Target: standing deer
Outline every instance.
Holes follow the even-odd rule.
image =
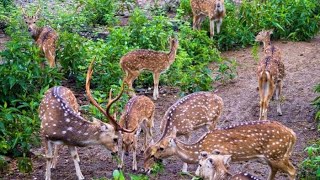
[[[25,12],[23,8],[22,8],[24,20],[28,27],[28,31],[31,35],[40,49],[43,53],[45,57],[49,62],[49,66],[52,68],[55,67],[56,46],[56,41],[58,37],[58,36],[55,30],[50,27],[47,26],[43,27],[38,27],[36,24],[37,20],[39,19],[39,15],[40,7],[39,7],[36,12],[34,16],[28,16]],[[44,64],[41,64],[42,69],[44,66]]]
[[[39,116],[41,120],[41,132],[42,142],[45,149],[46,163],[46,169],[45,180],[51,180],[51,168],[55,167],[58,153],[58,145],[67,145],[73,159],[78,179],[84,179],[80,169],[79,162],[80,160],[77,152],[76,147],[82,147],[94,145],[102,145],[111,151],[114,156],[118,151],[117,141],[118,143],[118,137],[115,131],[133,132],[126,129],[120,127],[120,126],[111,116],[108,111],[113,103],[122,96],[123,88],[119,95],[108,103],[107,108],[107,112],[104,111],[93,98],[90,92],[90,79],[92,72],[91,65],[88,71],[86,85],[86,92],[88,97],[92,104],[96,106],[110,121],[111,125],[95,119],[91,122],[82,117],[78,112],[79,106],[75,97],[71,90],[62,86],[56,86],[48,90],[45,94],[41,102],[39,109]],[[52,152],[54,144],[55,146],[54,158]]]
[[[137,139],[139,135],[140,131],[140,127],[142,127],[145,133],[144,147],[142,150],[146,149],[148,141],[151,137],[151,142],[153,142],[152,135],[153,121],[155,106],[151,99],[147,97],[142,95],[143,96],[135,96],[129,100],[121,117],[119,124],[127,129],[135,129],[135,131],[128,133],[124,132],[122,135],[122,150],[121,163],[118,168],[122,168],[124,161],[124,154],[128,155],[131,150],[133,153],[133,163],[132,168],[134,171],[137,170],[137,162],[136,158],[137,144]]]
[[[223,103],[222,98],[218,96],[212,92],[197,92],[184,97],[171,106],[166,112],[162,119],[160,130],[162,132],[162,136],[155,145],[150,145],[145,152],[144,157],[144,167],[147,172],[149,172],[154,161],[152,157],[153,152],[154,152],[159,144],[170,134],[175,126],[177,130],[177,136],[185,136],[186,140],[188,140],[191,133],[195,130],[203,127],[209,129],[214,129],[218,120],[221,115],[223,108]],[[182,171],[187,173],[187,165],[188,164],[184,163]]]
[[[208,16],[210,21],[210,37],[214,37],[214,22],[217,21],[217,33],[220,33],[220,30],[223,19],[224,18],[226,14],[226,10],[224,4],[224,0],[191,0],[190,2],[193,15],[193,30],[200,29],[201,24],[205,17]]]
[[[231,175],[228,171],[229,163],[231,160],[231,155],[221,155],[219,151],[215,151],[211,154],[209,154],[205,151],[204,151],[200,153],[199,160],[199,164],[195,174],[200,177],[204,180],[259,180],[258,178],[248,173],[239,173],[235,175]]]
[[[170,135],[165,138],[152,149],[151,154],[151,158],[156,159],[161,159],[176,155],[184,162],[194,164],[199,162],[198,157],[202,151],[212,152],[214,150],[218,150],[223,155],[231,155],[231,161],[243,161],[260,158],[265,160],[268,164],[271,170],[268,179],[273,180],[276,174],[279,170],[288,174],[291,180],[295,178],[296,171],[289,159],[293,150],[293,148],[296,142],[296,135],[292,130],[281,124],[275,121],[253,121],[227,127],[229,128],[218,129],[207,133],[196,142],[192,144],[186,144],[176,139],[177,132],[175,128]]]
[[[269,102],[273,95],[275,90],[275,96],[277,103],[277,109],[278,115],[282,115],[280,104],[280,99],[282,87],[282,81],[285,76],[285,69],[282,60],[281,56],[281,52],[279,48],[271,44],[270,40],[270,36],[273,31],[268,29],[268,31],[262,30],[256,37],[255,41],[263,42],[264,48],[264,55],[259,64],[257,70],[258,82],[259,86],[260,104],[260,119],[267,120],[267,111],[269,104]]]
[[[169,68],[171,64],[175,61],[176,54],[178,47],[178,39],[172,38],[170,40],[170,52],[168,53],[150,50],[142,49],[132,51],[123,56],[120,60],[120,65],[123,70],[126,74],[124,80],[128,85],[131,90],[130,92],[130,96],[135,96],[134,90],[132,86],[133,82],[139,75],[142,70],[152,71],[154,83],[153,99],[156,100],[159,96],[158,88],[160,75],[162,73]]]

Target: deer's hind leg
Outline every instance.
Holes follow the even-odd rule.
[[[159,90],[158,90],[160,74],[159,72],[154,72],[153,75],[154,82],[154,86],[153,99],[156,100],[157,100],[158,97],[159,99]]]
[[[275,91],[276,96],[277,106],[277,112],[279,116],[282,116],[281,106],[280,105],[280,101],[282,86],[282,81],[278,81],[277,85],[276,86],[276,91],[275,89],[276,93]]]
[[[136,95],[135,92],[134,88],[133,87],[133,83],[135,79],[139,76],[140,72],[138,71],[134,71],[126,70],[126,76],[124,80],[127,85],[128,85],[130,90],[128,94],[130,95],[128,96],[132,96],[131,97]]]
[[[51,179],[51,175],[52,159],[52,155],[53,157],[52,150],[52,142],[48,140],[45,137],[42,142],[45,149],[46,166],[46,170],[45,177],[46,180],[50,180]]]
[[[268,163],[271,169],[271,173],[268,178],[268,180],[272,180],[274,179],[276,174],[279,170],[283,171],[283,172],[288,174],[291,180],[293,180],[295,179],[296,171],[295,167],[292,164],[288,159],[284,159],[284,160],[277,161],[273,161],[269,162]]]

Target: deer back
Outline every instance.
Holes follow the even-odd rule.
[[[163,133],[162,132],[162,137],[160,140],[170,134],[173,128],[176,127],[178,136],[181,135],[187,134],[194,130],[199,128],[205,125],[211,125],[215,126],[218,120],[221,115],[223,108],[223,102],[222,98],[211,92],[196,92],[182,98],[172,105],[166,112],[162,119],[160,129]]]
[[[292,130],[275,121],[251,121],[253,122],[248,122],[230,126],[226,128],[214,130],[207,133],[196,142],[192,144],[186,144],[176,139],[174,134],[163,139],[161,143],[157,147],[152,149],[151,153],[151,157],[158,159],[166,158],[173,155],[178,155],[184,162],[191,163],[197,163],[200,152],[205,151],[210,152],[217,150],[223,154],[228,155],[232,155],[232,161],[240,161],[258,158],[263,158],[271,160],[282,160],[290,157],[296,140],[296,135]]]
[[[224,5],[224,0],[191,0],[190,3],[192,11],[194,15],[202,15],[209,16],[210,19],[215,19],[222,18],[226,15],[226,11]],[[219,3],[219,11],[217,11],[217,6]]]
[[[144,120],[149,118],[152,117],[155,109],[155,105],[151,99],[145,96],[141,95],[142,96],[135,96],[129,100],[125,107],[124,113],[122,115],[119,122],[121,126],[126,128],[129,129],[136,129],[139,124]]]
[[[72,92],[72,91],[65,87],[61,86],[57,86],[50,89],[46,92],[44,97],[39,107],[41,123],[41,133],[43,137],[49,140],[55,141],[59,141],[64,144],[78,146],[85,146],[88,144],[101,144],[108,145],[108,147],[111,147],[109,140],[105,140],[105,136],[111,139],[116,138],[114,129],[112,126],[97,120],[93,122],[88,121],[82,117],[78,111],[79,107],[75,97]]]

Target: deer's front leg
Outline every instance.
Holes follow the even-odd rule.
[[[214,35],[214,20],[212,19],[210,19],[210,37],[212,38]]]
[[[137,142],[137,138],[134,139],[133,150],[132,148],[133,154],[133,162],[132,169],[133,171],[137,171],[137,163],[136,156]]]
[[[70,153],[74,162],[75,167],[77,176],[79,180],[85,179],[84,178],[84,177],[81,172],[78,160],[78,154],[75,146],[68,146],[69,150]]]
[[[52,144],[51,142],[47,140],[43,140],[43,143],[45,148],[46,164],[46,169],[45,180],[51,180],[51,168],[52,164],[51,166],[52,162]]]
[[[217,22],[217,32],[219,35],[221,26],[223,20],[222,19],[221,17]]]

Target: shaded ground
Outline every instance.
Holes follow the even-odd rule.
[[[310,103],[316,96],[313,91],[313,87],[320,82],[320,36],[309,42],[275,42],[283,51],[283,57],[286,68],[287,75],[284,82],[282,104],[282,108],[283,116],[277,116],[275,102],[271,102],[268,115],[269,119],[274,119],[293,129],[297,133],[298,140],[291,159],[296,168],[306,155],[303,151],[307,144],[318,137],[319,135],[315,128],[316,125],[313,119],[314,111]],[[239,75],[234,81],[225,85],[218,85],[215,92],[224,99],[225,106],[219,126],[226,126],[230,124],[246,121],[257,120],[259,111],[258,102],[259,97],[256,91],[257,83],[255,71],[257,63],[253,58],[251,54],[251,48],[241,49],[243,50],[224,52],[223,56],[236,59],[239,65],[237,70]],[[116,162],[112,160],[109,152],[103,148],[98,146],[94,147],[78,148],[79,152],[82,172],[87,179],[94,178],[106,177],[110,178],[113,170],[116,169]],[[45,160],[42,155],[43,148],[37,148],[33,150],[35,156],[33,160],[34,171],[27,175],[20,174],[17,170],[15,163],[12,163],[10,170],[4,174],[0,174],[0,178],[7,179],[43,179],[45,172]],[[172,88],[163,88],[160,92],[162,97],[155,102],[156,106],[155,125],[155,140],[159,139],[159,133],[160,120],[167,108],[175,102],[178,98],[177,92]],[[76,179],[74,166],[70,156],[65,147],[60,153],[60,158],[56,169],[52,173],[52,179]],[[175,158],[170,158],[165,161],[165,171],[156,177],[152,177],[152,179],[191,179],[190,177],[179,174],[183,162]],[[268,173],[266,164],[251,161],[237,164],[232,164],[231,171],[247,171],[265,180]],[[126,158],[125,172],[130,172],[132,160],[131,155]],[[138,167],[142,167],[143,159],[141,152],[138,156]],[[277,179],[286,179],[286,175],[278,173]],[[196,166],[191,164],[189,171],[194,172]],[[77,97],[84,95],[77,93]],[[151,97],[151,91],[148,95]],[[198,131],[197,135],[201,135]]]

